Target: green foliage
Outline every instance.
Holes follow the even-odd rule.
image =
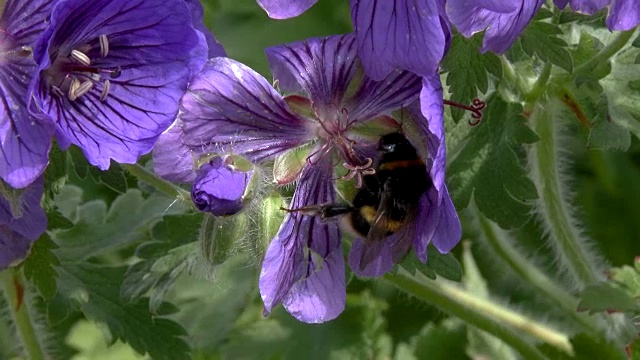
[[[454,101],[461,104],[470,104],[472,100],[477,96],[478,91],[483,94],[487,94],[489,87],[489,73],[498,79],[502,78],[502,69],[499,58],[494,54],[489,52],[482,54],[477,51],[482,41],[481,36],[476,36],[469,40],[459,36],[453,38],[450,49],[442,63],[442,67],[447,73],[446,83],[449,87],[449,91],[451,94],[450,100]],[[459,108],[451,107],[451,113],[454,121],[458,122],[468,112]]]
[[[58,259],[53,253],[58,247],[51,239],[48,234],[45,233],[34,243],[29,256],[25,261],[23,265],[24,273],[27,279],[37,288],[38,292],[43,298],[48,299],[52,298],[55,294],[57,290],[57,280],[58,274],[55,267],[61,264]]]
[[[462,278],[462,267],[453,254],[441,254],[433,245],[429,245],[427,259],[427,263],[423,264],[417,257],[410,253],[401,264],[396,267],[396,271],[401,267],[405,270],[411,273],[419,272],[432,279],[436,279],[437,276],[441,276],[446,279],[459,282]]]
[[[567,48],[568,43],[559,37],[563,32],[558,25],[542,21],[532,21],[525,29],[521,35],[520,40],[522,48],[527,55],[531,56],[536,55],[543,61],[549,62],[562,68],[569,72],[573,72],[573,58]]]
[[[489,218],[504,228],[514,228],[522,225],[530,218],[532,202],[537,196],[534,185],[527,175],[519,155],[523,150],[522,145],[537,141],[537,136],[526,124],[526,119],[522,116],[523,110],[519,104],[506,102],[494,94],[489,100],[481,123],[470,134],[464,147],[451,162],[448,171],[448,185],[456,208],[461,209],[467,206],[472,194],[479,209]]]
[[[618,311],[626,312],[635,310],[637,306],[636,300],[628,294],[628,292],[617,286],[607,283],[597,283],[599,284],[588,285],[582,292],[580,296],[580,302],[578,306],[579,310],[593,312],[609,311],[613,312]]]
[[[124,170],[122,168],[118,163],[113,162],[111,163],[108,171],[103,171],[96,167],[89,164],[84,156],[78,148],[74,146],[69,149],[69,153],[72,159],[73,166],[78,177],[84,180],[88,177],[91,177],[96,183],[104,185],[115,192],[122,193],[126,192],[128,187]]]

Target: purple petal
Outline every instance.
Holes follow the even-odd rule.
[[[610,4],[613,0],[570,0],[570,5],[572,10],[588,15],[592,15]]]
[[[192,184],[196,178],[194,153],[183,143],[182,137],[183,133],[182,128],[182,123],[179,119],[174,124],[159,137],[153,149],[153,160],[154,172],[163,178],[171,182]]]
[[[613,6],[609,9],[609,15],[606,22],[608,28],[613,31],[627,31],[637,26],[640,22],[640,2],[637,0],[614,0]]]
[[[349,116],[354,120],[366,120],[371,119],[382,114],[387,114],[416,101],[420,92],[421,84],[420,78],[412,73],[406,71],[392,70],[386,78],[380,81],[374,81],[365,75],[360,87],[354,96],[350,101],[349,110]]]
[[[519,6],[514,11],[506,13],[502,12],[498,12],[484,7],[479,3],[470,4],[468,0],[449,0],[446,5],[448,15],[450,20],[465,37],[470,37],[475,33],[486,29],[483,43],[482,52],[491,51],[498,53],[503,53],[510,47],[543,4],[543,0],[521,0]],[[505,3],[508,1],[501,1]]]
[[[445,186],[441,195],[440,212],[440,216],[436,230],[431,241],[438,250],[442,253],[447,253],[457,245],[461,238],[462,234],[461,225],[456,210],[449,195],[447,187]]]
[[[419,75],[431,74],[435,72],[448,47],[448,41],[450,33],[445,16],[442,12],[442,1],[424,0],[351,0],[351,7],[352,19],[357,37],[358,53],[367,74],[374,79],[379,80],[387,76],[392,70],[397,68],[410,71]]]
[[[226,163],[225,159],[219,156],[215,156],[209,162],[204,164],[198,169],[196,178],[193,184],[191,193],[193,201],[199,211],[208,212],[216,216],[226,216],[236,214],[244,208],[246,194],[254,172],[253,170],[247,171],[241,171],[234,168]]]
[[[316,111],[320,112],[319,117],[323,118],[324,112],[339,110],[345,93],[356,72],[356,54],[355,39],[352,34],[309,39],[302,42],[298,42],[267,48],[266,52],[274,77],[282,89],[289,92],[294,92],[302,90],[309,96]]]
[[[357,276],[364,277],[378,277],[393,269],[396,264],[401,261],[410,249],[414,235],[415,223],[409,223],[397,232],[380,241],[368,243],[363,239],[359,237],[355,238],[350,251],[348,261],[352,270]],[[363,257],[371,258],[372,260],[363,265]]]
[[[554,5],[560,9],[564,9],[569,2],[569,0],[554,0]]]
[[[346,291],[344,265],[340,243],[340,231],[337,222],[326,222],[315,216],[306,216],[299,212],[294,212],[287,215],[278,233],[269,246],[263,264],[259,282],[260,291],[265,307],[265,314],[269,314],[278,303],[282,302],[290,313],[299,320],[310,323],[318,323],[334,319],[345,309]],[[307,165],[303,170],[291,204],[292,209],[335,202],[335,196],[332,177],[332,164],[328,156],[313,165]]]
[[[246,156],[252,161],[256,161],[272,157],[298,146],[312,138],[309,128],[310,122],[293,113],[283,99],[263,77],[243,64],[227,58],[213,58],[207,63],[200,74],[193,80],[182,100],[182,112],[180,116],[183,122],[184,135],[183,139],[186,145],[199,152],[231,152]]]
[[[427,257],[427,248],[432,239],[437,228],[440,217],[441,208],[438,204],[441,198],[438,192],[432,187],[427,193],[422,196],[419,202],[418,214],[417,214],[415,235],[413,244],[416,255],[421,262],[426,263]]]
[[[204,10],[201,4],[200,0],[185,0],[190,12],[195,29],[199,31],[204,35],[208,49],[208,54],[207,58],[212,58],[222,56],[226,56],[226,53],[223,47],[216,39],[210,30],[204,25]]]
[[[125,163],[135,163],[139,156],[149,152],[159,135],[171,125],[177,113],[179,99],[185,91],[191,75],[201,68],[206,58],[206,48],[191,23],[191,17],[184,0],[165,0],[161,6],[144,0],[65,0],[57,3],[52,13],[50,26],[46,29],[34,51],[34,56],[39,63],[40,77],[30,86],[34,94],[29,109],[40,116],[45,115],[57,122],[56,138],[63,149],[74,143],[82,149],[89,162],[107,170],[111,159]],[[94,84],[90,91],[74,100],[69,95],[73,79]],[[83,52],[91,61],[91,66],[83,66],[70,55],[72,50]],[[98,38],[107,36],[109,51],[104,55]],[[54,92],[53,86],[61,89]]]
[[[258,0],[258,4],[265,10],[268,16],[274,19],[285,19],[297,16],[301,14],[307,10],[317,2],[317,0]]]
[[[9,0],[4,4],[0,25],[0,49],[4,53],[0,61],[0,93],[2,114],[0,118],[0,136],[1,144],[0,177],[14,188],[22,188],[33,182],[43,171],[48,162],[48,154],[54,129],[46,123],[38,123],[27,111],[26,102],[28,85],[36,71],[36,66],[28,51],[23,50],[23,47],[32,46],[37,38],[47,25],[47,21],[53,1],[37,0],[27,1]]]
[[[420,135],[427,145],[426,149],[428,154],[421,153],[423,147],[419,146],[417,148],[422,159],[427,159],[427,166],[431,178],[435,188],[439,191],[444,187],[446,160],[446,149],[444,127],[444,106],[442,85],[438,74],[433,75],[423,77],[422,88],[420,95],[420,107],[421,113],[416,111],[415,107],[410,107],[409,110],[413,117],[418,119],[417,124],[421,133]]]
[[[0,270],[16,264],[20,260],[24,259],[27,255],[32,243],[39,238],[42,233],[46,230],[47,222],[46,215],[40,205],[40,201],[43,193],[44,181],[40,178],[24,190],[18,201],[19,209],[12,209],[11,204],[4,198],[0,196]]]

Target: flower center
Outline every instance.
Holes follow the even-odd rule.
[[[67,97],[70,101],[74,101],[79,98],[88,93],[95,88],[100,90],[100,101],[105,101],[109,93],[111,84],[109,79],[113,79],[119,77],[121,73],[121,68],[109,69],[96,65],[90,57],[94,54],[104,59],[109,53],[109,43],[106,35],[100,35],[94,45],[86,44],[80,46],[72,50],[65,57],[60,54],[54,58],[50,67],[45,70],[45,78],[47,82],[51,87],[51,92],[55,95],[61,97]]]

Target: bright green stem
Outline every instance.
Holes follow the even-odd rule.
[[[0,282],[6,296],[16,328],[30,360],[44,360],[45,356],[41,346],[36,335],[35,329],[28,311],[28,307],[23,298],[22,288],[24,290],[25,283],[21,273],[13,268],[0,272]]]
[[[567,314],[591,333],[598,334],[598,327],[595,321],[585,314],[581,314],[576,311],[578,306],[579,300],[575,298],[563,288],[559,286],[541,271],[533,264],[514,247],[506,232],[485,217],[478,211],[476,211],[479,221],[481,229],[488,244],[495,252],[509,267],[513,271],[532,286],[545,298],[553,302]]]
[[[525,99],[527,103],[532,103],[539,99],[543,95],[547,88],[547,83],[549,80],[551,74],[552,64],[548,62],[544,64],[542,71],[531,88],[525,95]]]
[[[191,201],[191,195],[185,190],[174,184],[159,177],[154,173],[150,171],[138,164],[121,164],[121,166],[131,174],[140,180],[142,180],[162,192],[163,192],[171,197],[175,197],[182,201],[189,202]]]
[[[573,74],[573,78],[580,76],[587,75],[593,71],[613,56],[626,45],[634,33],[635,29],[619,33],[618,35],[595,55],[585,62],[575,68]]]
[[[596,282],[602,278],[595,267],[594,263],[580,238],[580,232],[572,222],[570,206],[567,202],[563,193],[559,164],[558,153],[556,149],[557,135],[553,118],[541,105],[537,105],[531,117],[531,123],[540,140],[533,145],[529,160],[532,171],[532,178],[538,191],[540,206],[539,211],[543,221],[550,232],[550,240],[556,251],[558,258],[569,271],[578,288],[582,288],[587,284]]]
[[[534,320],[505,308],[499,305],[470,293],[457,286],[444,281],[437,281],[422,277],[418,278],[399,268],[397,274],[385,274],[383,278],[400,289],[450,314],[458,317],[467,323],[487,332],[497,337],[521,353],[524,359],[547,359],[529,339],[533,338],[546,343],[572,356],[573,350],[571,343],[566,335],[538,323]]]

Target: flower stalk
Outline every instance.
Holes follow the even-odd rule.
[[[621,32],[610,42],[595,55],[585,62],[575,68],[573,74],[573,78],[589,74],[616,54],[627,44],[635,32],[635,29],[623,32]]]
[[[464,321],[499,338],[521,353],[524,358],[531,359],[546,359],[545,355],[539,351],[531,340],[533,338],[546,343],[569,355],[573,355],[573,348],[567,335],[538,323],[534,320],[518,313],[505,308],[488,300],[480,298],[462,289],[457,286],[441,280],[436,281],[423,277],[419,278],[400,268],[396,274],[387,273],[383,278],[400,289],[450,314],[458,317]]]
[[[179,201],[191,204],[191,194],[187,191],[172,183],[161,178],[154,173],[150,171],[138,164],[121,164],[122,167],[135,177],[147,183],[156,189],[168,195],[168,196],[177,198]]]
[[[45,354],[37,337],[34,324],[28,311],[28,307],[24,300],[24,287],[25,282],[21,272],[13,268],[0,272],[0,283],[6,297],[14,323],[27,355],[30,360],[45,360]]]

